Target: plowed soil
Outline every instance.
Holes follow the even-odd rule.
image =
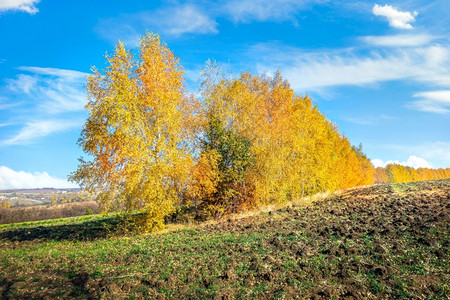
[[[294,205],[275,211],[258,213],[250,217],[224,219],[213,224],[193,226],[162,234],[131,236],[114,236],[111,222],[87,219],[69,224],[34,224],[0,227],[0,298],[81,298],[115,299],[119,298],[182,299],[186,298],[245,299],[296,299],[382,299],[403,298],[426,299],[448,299],[450,292],[449,256],[450,246],[450,179],[405,184],[381,185],[349,190],[305,206]]]

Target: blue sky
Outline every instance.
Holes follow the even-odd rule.
[[[365,152],[376,166],[380,166],[392,161],[411,166],[450,167],[450,1],[446,0],[429,1],[419,0],[388,1],[298,0],[159,1],[113,0],[106,1],[0,0],[0,189],[35,187],[70,187],[66,180],[68,174],[76,169],[79,157],[83,155],[76,143],[87,115],[83,108],[86,101],[84,89],[85,77],[94,65],[101,69],[105,66],[105,53],[111,51],[120,38],[129,48],[135,48],[139,37],[149,31],[159,33],[184,66],[189,91],[196,92],[197,80],[206,60],[215,59],[235,74],[246,71],[259,73],[280,71],[297,93],[310,95],[323,113],[356,145],[362,143]]]

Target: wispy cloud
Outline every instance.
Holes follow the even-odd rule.
[[[272,73],[279,69],[290,82],[292,87],[298,92],[316,92],[322,95],[329,93],[330,88],[341,86],[364,86],[398,80],[421,83],[432,86],[431,91],[417,92],[409,95],[416,99],[409,102],[406,106],[411,109],[427,112],[442,114],[450,114],[450,45],[447,39],[425,33],[387,36],[368,36],[357,38],[364,41],[363,45],[356,43],[354,47],[350,48],[327,50],[307,51],[276,42],[258,44],[249,48],[248,55],[249,61],[256,56],[259,61],[254,61],[258,71]],[[361,125],[376,125],[376,119],[364,119],[351,117],[344,120]]]
[[[20,74],[14,79],[6,79],[9,89],[17,94],[22,94],[22,97],[32,100],[40,106],[45,113],[50,113],[55,114],[73,111],[79,111],[83,109],[86,101],[84,91],[85,78],[87,74],[82,72],[71,70],[52,68],[30,67],[20,67],[19,70],[27,71],[32,74]]]
[[[422,92],[414,94],[413,96],[420,99],[420,100],[409,102],[408,107],[425,112],[429,112],[443,114],[450,114],[450,90],[439,90],[435,91]]]
[[[27,94],[33,89],[34,89],[37,83],[37,79],[35,76],[31,76],[26,74],[19,74],[16,79],[9,79],[5,80],[9,83],[9,86],[10,90],[16,91],[20,91]]]
[[[366,45],[349,48],[329,50],[305,51],[299,48],[292,47],[278,43],[262,43],[249,47],[248,56],[250,60],[257,56],[258,61],[254,61],[259,72],[273,72],[279,68],[295,90],[303,92],[322,92],[327,88],[336,86],[349,85],[360,86],[395,80],[407,80],[430,84],[438,87],[450,88],[450,46],[447,41],[443,40],[431,43],[431,36],[421,34],[417,37],[411,36],[414,41],[410,43],[418,46],[404,47],[391,47],[391,45],[404,43],[406,37],[400,36],[377,38],[369,38],[370,42],[378,45]]]
[[[397,118],[393,117],[384,114],[380,114],[382,115],[362,118],[354,117],[345,117],[344,120],[348,122],[360,125],[377,125],[381,123],[382,122],[384,123],[389,120],[393,120]]]
[[[41,138],[49,135],[55,133],[63,132],[74,128],[81,127],[82,123],[78,121],[56,120],[39,120],[37,121],[29,122],[24,125],[16,135],[0,142],[0,146],[23,145],[28,144]]]
[[[79,187],[74,184],[66,181],[68,180],[53,177],[46,172],[37,172],[31,173],[23,171],[16,171],[9,168],[5,166],[0,166],[0,190],[4,189],[29,188],[43,188],[47,187],[58,188],[74,188]]]
[[[47,68],[31,66],[24,66],[17,68],[20,70],[26,71],[37,74],[54,76],[57,77],[63,78],[67,80],[76,80],[83,79],[86,77],[87,73],[82,72],[73,70],[62,69],[56,68]]]
[[[0,0],[0,13],[2,12],[11,10],[16,11],[22,11],[30,14],[34,14],[38,12],[39,11],[38,9],[35,5],[41,1],[39,0]]]
[[[11,109],[11,108],[16,106],[20,104],[16,103],[10,103],[7,98],[1,97],[0,98],[0,111],[2,110],[6,110]]]
[[[84,106],[86,102],[86,96],[84,92],[85,77],[87,74],[82,72],[71,70],[52,68],[30,67],[21,67],[18,69],[27,73],[17,74],[16,78],[6,80],[7,85],[4,88],[5,93],[9,96],[4,108],[10,117],[8,123],[11,127],[11,129],[16,128],[15,132],[11,130],[3,131],[3,135],[0,139],[0,146],[5,147],[7,146],[29,144],[49,135],[70,130],[74,128],[80,128],[85,117],[84,112]]]
[[[141,17],[143,23],[156,26],[165,33],[167,34],[176,36],[187,33],[201,34],[212,33],[217,33],[217,22],[196,6],[187,4],[186,5],[159,10],[154,14],[143,14]],[[155,16],[158,21],[155,21]]]
[[[393,80],[406,79],[442,85],[449,85],[450,70],[444,66],[449,64],[448,48],[440,46],[415,49],[375,50],[367,54],[361,53],[356,49],[346,49],[330,51],[308,52],[278,45],[263,44],[250,49],[250,56],[255,56],[262,59],[262,63],[258,63],[260,71],[273,71],[279,68],[296,90],[303,91],[319,90],[327,87],[343,85],[363,85]]]
[[[304,8],[310,4],[321,1],[305,0],[233,0],[224,4],[223,10],[235,23],[255,21],[282,20],[294,20],[299,10]]]
[[[221,18],[230,20],[236,23],[248,23],[254,21],[262,22],[265,21],[285,21],[287,20],[295,22],[299,12],[310,7],[315,4],[329,2],[329,0],[231,0],[214,3],[198,1],[193,1],[183,4],[170,2],[170,6],[165,6],[159,9],[131,14],[124,14],[114,18],[104,19],[100,20],[95,29],[99,35],[108,40],[115,42],[119,39],[129,46],[136,46],[139,37],[144,34],[146,30],[160,33],[171,38],[178,37],[187,34],[217,34],[219,31],[217,19]]]
[[[372,45],[386,47],[414,47],[426,45],[432,41],[437,38],[431,35],[423,34],[401,34],[403,35],[379,36],[367,36],[360,38],[365,42]]]
[[[218,32],[217,23],[210,15],[198,6],[191,4],[182,4],[163,8],[159,10],[122,15],[116,18],[106,19],[101,20],[95,29],[102,37],[115,42],[120,39],[125,43],[131,46],[136,46],[139,36],[145,33],[146,30],[157,32],[170,36],[177,37],[184,34],[214,34]]]
[[[382,6],[375,4],[372,10],[373,14],[377,16],[383,16],[387,18],[390,26],[395,28],[402,29],[411,29],[414,27],[410,23],[414,22],[415,18],[418,14],[417,10],[413,12],[405,11],[401,11],[394,7],[390,5],[386,5]]]
[[[411,155],[406,161],[402,162],[395,160],[383,161],[379,159],[374,159],[371,161],[375,168],[376,167],[385,167],[389,164],[394,164],[406,166],[411,167],[416,169],[419,168],[432,168],[432,165],[424,159],[420,157],[414,156],[416,155]]]

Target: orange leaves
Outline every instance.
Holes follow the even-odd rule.
[[[209,197],[217,191],[217,186],[219,182],[219,177],[220,175],[218,167],[218,162],[220,159],[220,155],[217,150],[213,149],[215,150],[206,151],[202,153],[195,164],[193,165],[190,177],[190,183],[189,188],[187,192],[188,197],[192,199],[202,199],[206,197]]]

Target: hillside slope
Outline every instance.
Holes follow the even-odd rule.
[[[81,298],[115,298],[119,296],[142,298],[216,298],[220,299],[239,298],[329,298],[333,296],[349,299],[407,297],[434,299],[449,297],[450,179],[403,184],[383,185],[349,190],[303,207],[293,205],[270,213],[262,212],[252,216],[222,220],[218,222],[182,228],[176,231],[150,235],[120,236],[114,233],[114,221],[98,216],[25,224],[0,226],[0,294],[2,298],[30,297]]]

